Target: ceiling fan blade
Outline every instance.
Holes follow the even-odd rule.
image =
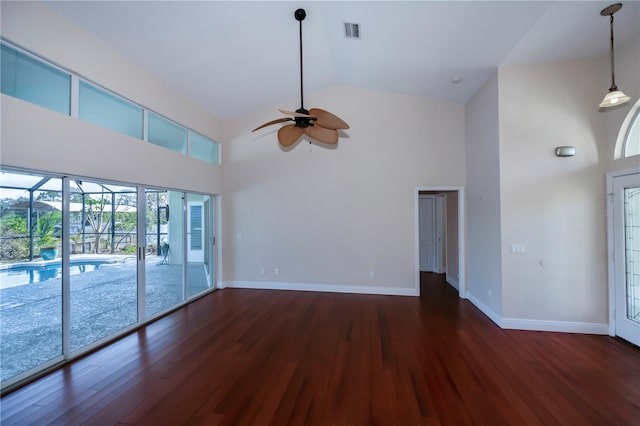
[[[269,122],[265,123],[258,127],[252,130],[252,132],[256,132],[255,131],[268,126],[279,123],[287,121],[293,121],[293,119],[291,118],[281,118],[279,119],[273,120]]]
[[[278,132],[278,139],[280,144],[285,147],[289,147],[290,146],[297,141],[304,132],[303,128],[296,127],[294,124],[292,124],[281,127]]]
[[[309,110],[310,115],[318,119],[315,124],[328,129],[349,129],[349,125],[341,119],[335,115],[325,110],[317,108],[313,108]]]
[[[288,115],[296,117],[302,117],[307,118],[311,117],[311,115],[303,114],[296,112],[279,109],[280,112],[286,115]]]
[[[338,132],[334,129],[329,129],[315,125],[304,128],[304,133],[320,142],[333,145],[337,144],[338,140]]]

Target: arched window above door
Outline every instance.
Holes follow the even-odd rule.
[[[624,141],[624,152],[623,150],[624,157],[629,157],[637,155],[640,155],[640,100],[631,111],[629,114],[633,116],[626,130]]]

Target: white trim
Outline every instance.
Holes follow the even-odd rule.
[[[215,226],[214,235],[216,242],[215,246],[216,258],[214,262],[216,270],[216,279],[215,288],[224,288],[223,275],[223,252],[222,248],[223,242],[223,232],[222,211],[223,195],[214,195],[216,212],[215,213]]]
[[[459,290],[459,285],[458,281],[454,280],[447,272],[446,277],[446,282],[456,289],[457,290]]]
[[[70,177],[62,177],[62,247],[62,272],[61,289],[62,315],[61,320],[62,356],[67,360],[71,354],[71,287],[70,274],[66,272],[70,270],[70,258],[71,250],[69,242],[70,240],[70,217],[71,213],[69,208],[70,202]],[[43,368],[45,367],[37,366]]]
[[[638,100],[630,109],[626,115],[621,125],[616,138],[616,142],[614,148],[614,160],[617,160],[625,158],[630,158],[633,156],[627,157],[625,156],[626,148],[626,144],[629,132],[636,116],[636,114],[640,114],[640,100]]]
[[[614,233],[613,218],[611,214],[607,214],[607,263],[608,295],[608,305],[609,319],[608,334],[613,337],[615,336],[615,287],[614,264],[614,259],[613,254],[615,246],[614,243]],[[607,173],[606,178],[606,200],[607,212],[613,212],[613,183],[614,173]]]
[[[415,273],[414,278],[414,282],[416,294],[420,295],[420,268],[419,245],[419,196],[420,191],[449,192],[457,192],[458,196],[458,279],[459,283],[458,290],[460,299],[461,298],[466,300],[467,296],[465,266],[465,229],[464,225],[465,221],[464,186],[416,186],[414,197],[414,269]]]
[[[466,251],[465,240],[465,198],[464,187],[460,187],[458,191],[458,266],[459,297],[463,299],[468,299],[467,292],[468,292],[466,282],[466,260],[465,255]]]
[[[467,291],[466,295],[469,301],[479,309],[483,313],[497,325],[501,328],[503,328],[502,323],[502,318],[498,315],[490,308],[478,299],[471,293]]]
[[[558,321],[508,318],[501,318],[502,328],[507,329],[528,330],[537,331],[558,332],[571,333],[590,334],[607,335],[609,330],[608,324],[604,323],[586,323],[580,322]]]
[[[403,296],[417,296],[419,295],[414,288],[398,287],[383,287],[344,285],[329,284],[307,283],[268,282],[265,281],[227,281],[219,288],[232,288],[255,289],[305,291],[326,292],[364,294],[386,295]]]
[[[436,248],[437,266],[436,264],[437,273],[441,274],[446,272],[445,262],[446,264],[446,231],[446,193],[440,193],[435,195],[435,211],[436,227],[435,225]]]

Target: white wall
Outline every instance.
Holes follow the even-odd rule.
[[[602,62],[597,59],[502,67],[499,74],[500,134],[500,152],[503,288],[503,317],[509,318],[601,324],[607,323],[607,307],[605,209],[605,170],[598,146],[606,137],[605,118],[597,106],[603,95]],[[574,157],[562,158],[554,156],[554,147],[573,144],[578,152]],[[526,254],[511,254],[509,248],[512,243],[526,245]]]
[[[222,173],[221,168],[97,126],[3,95],[2,100],[2,141],[0,159],[2,165],[114,180],[210,193],[220,193],[222,189]],[[147,72],[102,44],[98,39],[70,23],[39,3],[23,2],[2,2],[1,36],[24,48],[161,114],[216,140],[220,140],[222,135],[222,122],[174,92]]]
[[[294,109],[299,101],[295,99],[235,120],[225,121],[225,200],[223,213],[226,226],[224,281],[306,283],[384,288],[414,288],[415,270],[414,196],[416,186],[437,186],[460,185],[464,184],[464,112],[462,106],[398,94],[337,86],[306,94],[307,107],[315,106],[332,111],[350,124],[351,128],[344,132],[336,149],[321,148],[303,141],[288,153],[279,148],[276,137],[277,125],[251,134],[251,129],[262,123],[280,116],[276,108]],[[371,279],[369,274],[373,269],[375,276]]]
[[[494,314],[500,316],[502,312],[502,281],[500,187],[499,134],[498,99],[498,76],[496,72],[469,101],[465,107],[466,123],[466,246],[467,290],[469,298],[477,304],[488,308]]]
[[[2,108],[0,118],[2,122],[1,132],[0,161],[1,165],[78,176],[104,179],[130,183],[209,193],[221,193],[221,171],[215,166],[131,137],[82,121],[55,112],[6,95],[1,95]]]

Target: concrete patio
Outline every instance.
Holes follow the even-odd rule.
[[[0,379],[4,381],[61,355],[62,351],[62,317],[61,278],[54,278],[39,282],[0,289]],[[98,269],[71,276],[71,350],[75,351],[131,325],[137,321],[136,262],[119,262],[101,265]],[[171,265],[161,264],[161,257],[147,257],[145,272],[145,318],[150,317],[182,301],[182,265]],[[203,263],[188,265],[187,278],[187,293],[189,297],[208,289]]]

